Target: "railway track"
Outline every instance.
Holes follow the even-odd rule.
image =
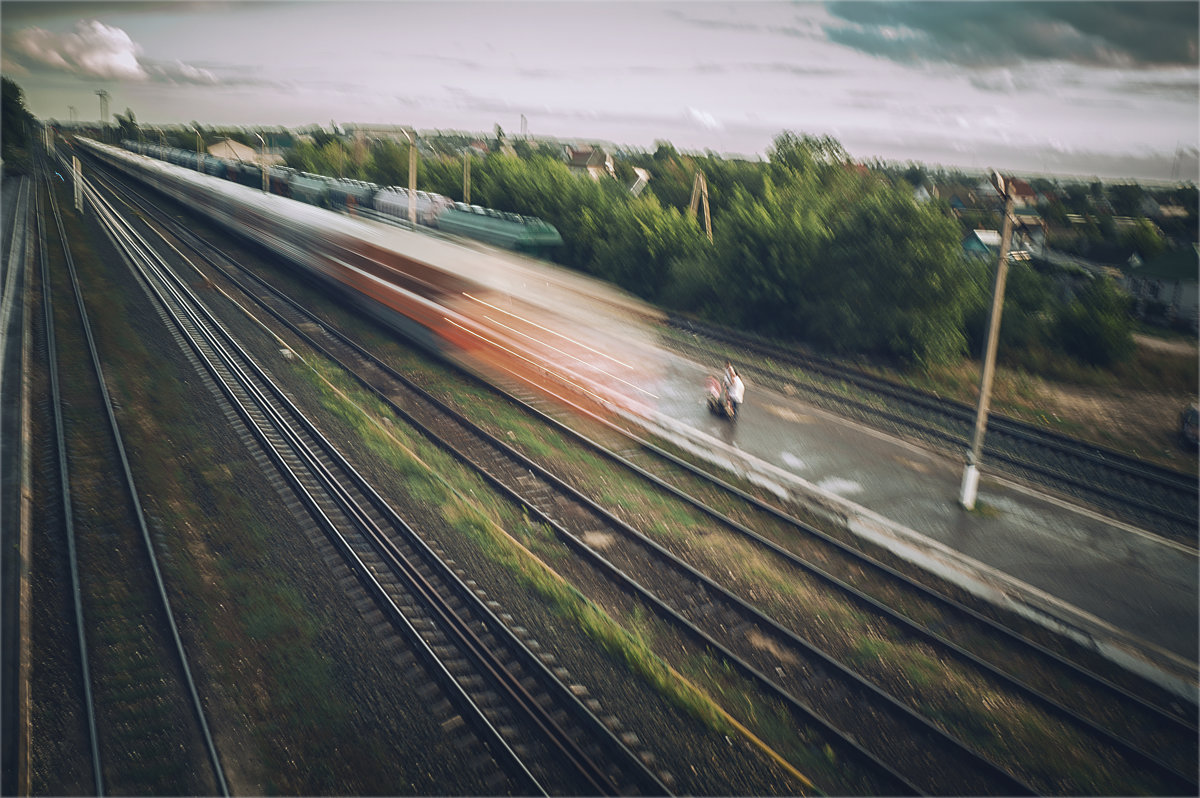
[[[856,692],[862,705],[881,698],[887,710],[869,709],[841,742],[879,779],[895,779],[888,791],[985,792],[1054,791],[1056,775],[1027,763],[997,767],[961,740],[920,716],[909,704],[919,702],[919,695],[898,699],[840,665],[837,657],[812,645],[740,597],[580,495],[566,495],[561,480],[544,472],[530,484],[537,467],[463,419],[431,420],[427,406],[441,405],[429,396],[412,398],[415,386],[362,351],[349,347],[327,328],[312,336],[313,319],[277,296],[247,288],[281,317],[292,316],[292,331],[337,358],[411,421],[427,428],[459,457],[476,465],[541,517],[615,582],[655,608],[681,631],[727,660],[824,733],[838,736],[824,718],[835,709],[800,697],[831,694],[842,700]],[[708,518],[776,553],[791,567],[848,596],[848,601],[879,615],[880,623],[893,624],[939,650],[938,656],[961,660],[967,667],[999,681],[1078,734],[1108,748],[1114,770],[1133,769],[1157,788],[1193,790],[1195,727],[1152,704],[1093,675],[1030,642],[1017,639],[1023,657],[1039,660],[1014,670],[1058,671],[1045,680],[1070,679],[1054,696],[1038,691],[994,664],[895,612],[889,603],[922,602],[938,605],[939,618],[925,623],[933,627],[953,626],[953,634],[973,637],[975,648],[993,646],[988,656],[1002,661],[1012,656],[1011,648],[995,648],[993,638],[1015,636],[965,607],[945,600],[883,568],[850,552],[839,568],[872,571],[885,584],[872,588],[885,594],[884,600],[873,599],[700,502],[686,498]],[[1083,684],[1117,706],[1105,721],[1064,705]],[[1124,738],[1130,732],[1149,735],[1151,748],[1170,752],[1169,763]],[[1131,713],[1140,718],[1113,731],[1103,724]],[[808,662],[788,677],[778,662]],[[922,740],[914,749],[897,750],[895,739]],[[615,539],[628,541],[620,558],[613,553]],[[960,765],[964,758],[979,769],[968,775]],[[498,452],[489,464],[482,463],[484,450]],[[1012,751],[1009,756],[1037,758],[1033,752]],[[901,773],[887,762],[903,762],[909,773]],[[605,540],[603,556],[594,548],[594,540]],[[1074,703],[1088,709],[1092,701],[1086,697]],[[780,514],[764,506],[757,510],[768,516]],[[928,615],[928,606],[909,612]],[[940,762],[935,750],[949,751]],[[959,761],[955,770],[945,762]],[[896,599],[895,590],[909,595]]]
[[[44,411],[53,430],[44,468],[51,481],[42,495],[51,527],[63,535],[73,625],[71,655],[78,669],[65,712],[63,734],[80,744],[88,773],[78,773],[79,786],[98,795],[108,792],[148,794],[229,794],[223,769],[163,582],[155,547],[129,465],[83,299],[83,293],[52,186],[45,191],[56,225],[60,269],[52,274],[49,238],[36,213],[42,299],[42,339],[49,382]]]
[[[986,467],[1063,495],[1168,538],[1196,547],[1197,543],[1197,519],[1200,515],[1200,487],[1195,477],[994,413],[989,415],[984,451]],[[687,353],[704,353],[711,361],[714,347],[721,349],[759,384],[790,394],[886,431],[917,439],[957,455],[969,448],[976,410],[962,403],[945,400],[767,340],[677,317],[670,319],[671,326],[685,335],[671,337],[671,343]]]
[[[480,774],[479,781],[529,794],[666,794],[669,788],[613,720],[600,718],[586,702],[586,689],[563,680],[569,675],[547,663],[554,658],[536,652],[537,640],[528,640],[521,627],[492,609],[499,605],[474,588],[387,503],[206,308],[185,281],[159,260],[150,247],[113,215],[122,229],[119,233],[168,322],[227,401],[231,413],[263,455],[264,464],[277,469],[370,596],[381,614],[405,641],[476,739],[480,740],[503,776]]]

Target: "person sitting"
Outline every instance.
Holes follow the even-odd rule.
[[[738,372],[734,369],[730,387],[728,392],[731,418],[737,417],[741,405],[744,399],[744,384]]]

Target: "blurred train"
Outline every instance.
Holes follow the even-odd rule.
[[[434,353],[449,358],[488,379],[517,380],[525,386],[572,404],[643,415],[655,398],[647,388],[660,356],[649,324],[660,321],[655,310],[605,284],[525,256],[486,245],[338,213],[199,172],[83,138],[74,139],[80,149],[256,243],[336,289],[356,307]]]
[[[475,238],[489,244],[540,257],[549,257],[563,243],[556,228],[540,219],[454,201],[440,194],[417,190],[415,203],[417,223],[455,235]],[[375,214],[390,220],[408,221],[408,190],[401,187],[380,187],[373,183],[343,178],[332,178],[300,171],[284,166],[272,166],[267,169],[269,190],[273,193],[320,207],[366,215]],[[263,184],[262,167],[255,163],[226,159],[206,154],[202,158],[194,151],[126,140],[121,145],[129,151],[260,189]]]

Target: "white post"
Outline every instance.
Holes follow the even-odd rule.
[[[1014,200],[1001,176],[993,170],[992,179],[998,190],[1005,199],[1004,217],[989,323],[972,446],[967,455],[960,499],[961,505],[968,510],[974,510],[979,476],[977,468],[981,457],[989,407],[1007,271],[1008,251],[1011,241]]]
[[[410,143],[408,194],[409,220],[414,229],[416,225],[416,173],[417,157],[415,139],[415,130],[411,133],[407,130],[403,130]]]
[[[268,193],[269,189],[267,167],[265,159],[265,141],[259,133],[255,132],[255,135],[259,138],[262,145],[260,153],[260,164],[262,175],[262,189],[264,193]]]
[[[81,164],[78,156],[73,156],[72,158],[75,204],[75,209],[81,212],[83,208],[81,179]]]

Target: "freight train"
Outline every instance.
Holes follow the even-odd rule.
[[[514,380],[542,394],[572,404],[644,416],[655,398],[647,387],[660,367],[652,329],[661,319],[657,311],[603,283],[520,254],[436,234],[342,214],[240,184],[83,138],[76,138],[78,148],[272,252],[287,264],[332,286],[355,307],[436,354],[447,357],[487,379]]]
[[[455,235],[478,239],[492,245],[544,258],[550,257],[563,243],[558,230],[544,220],[455,201],[437,193],[416,191],[417,223]],[[357,214],[372,215],[393,221],[408,220],[408,190],[401,187],[383,187],[363,181],[317,175],[278,165],[266,169],[270,192],[316,206]],[[263,170],[259,164],[222,158],[193,151],[127,140],[121,143],[126,150],[256,188],[263,187]]]

